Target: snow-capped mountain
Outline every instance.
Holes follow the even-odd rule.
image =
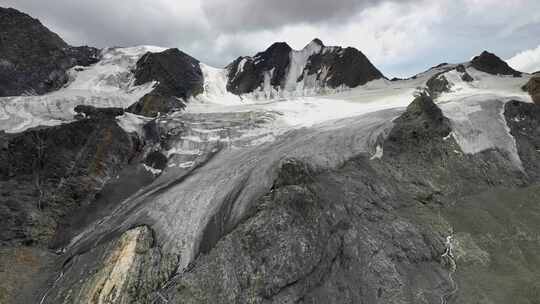
[[[266,50],[252,57],[240,57],[227,66],[229,80],[227,86],[228,90],[239,95],[254,93],[255,97],[273,98],[312,95],[342,88],[353,88],[373,80],[384,78],[381,72],[375,68],[367,58],[355,48],[327,47],[318,39],[314,39],[300,51],[294,50],[285,43],[275,43]]]
[[[79,54],[36,20],[16,10],[0,10],[0,256],[0,302],[13,303],[474,303],[480,299],[487,303],[533,303],[538,299],[533,279],[539,276],[537,264],[540,179],[540,116],[538,76],[517,72],[494,54],[484,52],[466,63],[442,64],[407,79],[388,79],[357,49],[326,46],[317,38],[301,50],[292,50],[286,43],[276,43],[254,57],[240,57],[225,68],[214,68],[177,49],[148,46],[107,48],[99,51],[85,46]],[[22,56],[33,57],[26,65],[15,64]],[[24,39],[38,35],[44,40],[34,44]]]

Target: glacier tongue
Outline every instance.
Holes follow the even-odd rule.
[[[278,136],[273,141],[254,144],[242,140],[242,132],[235,134],[235,125],[239,130],[254,128],[243,124],[254,120],[244,118],[252,113],[219,113],[199,115],[185,114],[161,123],[174,125],[181,121],[191,120],[189,128],[191,136],[179,135],[170,154],[175,165],[168,167],[154,183],[123,203],[107,218],[91,227],[72,241],[69,250],[76,252],[88,244],[107,237],[111,233],[144,223],[156,230],[160,243],[166,251],[180,253],[180,269],[187,266],[199,253],[213,245],[219,237],[231,229],[244,217],[258,197],[269,191],[282,161],[293,158],[307,161],[317,170],[335,167],[355,155],[373,151],[378,137],[392,126],[391,121],[402,110],[390,109],[352,118],[348,118],[321,124],[316,127],[293,130]],[[175,161],[175,157],[186,157],[191,154],[191,163]],[[204,137],[204,131],[222,135]],[[271,118],[259,126],[271,123]]]

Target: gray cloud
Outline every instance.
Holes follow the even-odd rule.
[[[199,0],[180,1],[174,0],[102,0],[84,1],[62,0],[0,0],[0,6],[10,6],[21,10],[37,18],[73,45],[87,44],[100,47],[148,44],[170,47],[178,47],[210,65],[223,66],[238,56],[251,54],[264,49],[274,41],[288,41],[293,47],[300,48],[316,36],[328,44],[359,47],[387,76],[407,76],[444,61],[451,62],[464,61],[486,48],[505,58],[509,58],[523,50],[535,48],[540,42],[540,2],[535,0],[515,0],[511,1],[489,0],[390,0],[386,1],[372,0]]]
[[[235,1],[225,0],[207,0],[202,3],[202,7],[210,23],[223,29],[237,31],[256,30],[272,28],[288,25],[302,23],[306,23],[317,24],[331,22],[341,22],[353,16],[363,9],[384,2],[380,0],[335,0],[331,1],[325,0],[274,0],[270,1],[252,0]]]

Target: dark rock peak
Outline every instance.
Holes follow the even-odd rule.
[[[434,142],[439,142],[451,133],[451,125],[449,120],[443,114],[440,108],[434,102],[430,96],[422,94],[414,99],[401,116],[394,120],[394,126],[390,132],[383,148],[385,157],[391,157],[396,155],[420,152],[425,153],[432,153],[431,148],[437,148],[440,144],[431,144]]]
[[[325,79],[320,79],[327,87],[334,88],[344,85],[351,88],[361,85],[376,79],[384,78],[384,76],[369,60],[362,52],[355,48],[351,47],[344,48],[338,47],[325,47],[328,51],[312,55],[306,66],[308,75],[313,75],[325,67],[329,70]]]
[[[274,43],[263,52],[258,53],[252,57],[240,57],[227,66],[229,80],[226,89],[235,94],[244,94],[253,92],[262,87],[265,78],[270,71],[270,83],[272,87],[283,89],[290,67],[291,57],[297,52],[310,50],[310,56],[305,63],[304,70],[308,75],[316,75],[316,83],[322,87],[335,88],[344,85],[352,88],[372,80],[384,77],[380,71],[375,68],[364,54],[355,48],[349,47],[345,48],[339,47],[326,47],[320,39],[315,38],[300,51],[295,51],[287,44],[283,42]],[[301,73],[295,81],[303,81],[304,73]],[[323,68],[327,73],[320,75]]]
[[[266,54],[278,54],[286,52],[289,52],[293,49],[285,42],[275,42],[263,52],[258,53],[255,57],[259,57],[259,55]]]
[[[515,77],[520,77],[522,73],[513,69],[504,61],[500,58],[494,54],[486,51],[483,51],[480,55],[473,58],[471,62],[471,66],[480,71],[495,75],[511,75]]]
[[[424,95],[422,95],[415,98],[412,103],[408,106],[405,113],[397,119],[405,121],[418,118],[419,117],[438,123],[443,121],[444,117],[440,108],[434,103],[433,99]],[[449,132],[445,132],[442,136],[447,136]]]
[[[38,20],[24,13],[12,8],[4,8],[0,7],[0,24],[2,24],[2,39],[0,41],[2,49],[7,46],[3,44],[7,41],[3,39],[15,40],[12,38],[27,38],[29,42],[36,44],[41,44],[45,47],[52,48],[64,48],[69,46],[62,38],[55,33],[51,31]],[[17,35],[19,37],[5,37],[3,36],[8,30],[13,34]],[[29,29],[33,30],[26,33],[23,32]],[[28,37],[23,37],[24,34]]]
[[[68,78],[66,71],[73,66],[80,65],[86,66],[98,62],[100,53],[98,49],[87,47],[71,47],[56,34],[47,29],[40,21],[14,9],[0,8],[0,96],[14,96],[26,93],[35,94],[43,94],[60,88],[67,82]]]
[[[437,65],[432,67],[433,68],[429,68],[432,69],[441,68],[449,65],[449,63],[443,62],[445,63],[441,63]]]
[[[235,94],[243,94],[255,91],[264,81],[265,73],[272,71],[270,80],[271,86],[280,86],[285,77],[290,60],[290,56],[292,49],[286,42],[278,42],[273,44],[265,51],[257,53],[254,57],[239,57],[234,62],[227,66],[228,72],[228,79],[227,90]]]
[[[159,82],[152,94],[156,95],[173,96],[184,99],[202,92],[203,77],[198,60],[181,51],[176,48],[173,48],[157,53],[148,52],[139,59],[134,70],[135,81],[135,85],[141,85],[153,81]]]
[[[318,38],[314,38],[308,45],[312,44],[316,44],[322,47],[324,47],[325,46],[323,42]]]
[[[438,73],[429,79],[426,83],[427,91],[432,98],[436,98],[441,94],[445,92],[449,92],[452,86],[444,75],[442,75],[446,72],[441,72],[443,73]]]
[[[139,85],[154,81],[158,83],[152,92],[146,95],[133,105],[128,108],[128,111],[138,114],[149,116],[154,116],[160,113],[164,113],[183,108],[186,105],[180,99],[186,100],[203,92],[204,78],[198,60],[183,52],[175,48],[156,53],[148,52],[138,60],[134,71],[135,81],[135,85]]]

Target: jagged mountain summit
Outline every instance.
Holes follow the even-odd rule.
[[[223,69],[210,67],[178,49],[147,46],[85,50],[94,55],[78,61],[71,48],[38,21],[12,9],[3,9],[0,32],[17,34],[0,41],[0,62],[22,62],[25,55],[33,60],[0,71],[2,90],[0,109],[0,303],[108,303],[332,303],[534,303],[538,300],[540,196],[540,116],[538,76],[514,71],[496,55],[485,52],[467,62],[439,65],[408,79],[387,80],[357,49],[326,46],[317,38],[298,51],[281,42],[252,57],[240,57]],[[38,35],[42,40],[36,46],[24,39]],[[44,86],[51,74],[60,75],[51,86]]]
[[[326,89],[332,90],[342,87],[353,88],[373,80],[384,78],[382,74],[361,52],[354,48],[326,47],[320,39],[315,39],[298,52],[285,43],[275,43],[266,50],[252,57],[240,57],[227,66],[228,74],[227,90],[239,95],[257,92],[268,97],[278,95],[305,95],[311,93],[322,93]]]

